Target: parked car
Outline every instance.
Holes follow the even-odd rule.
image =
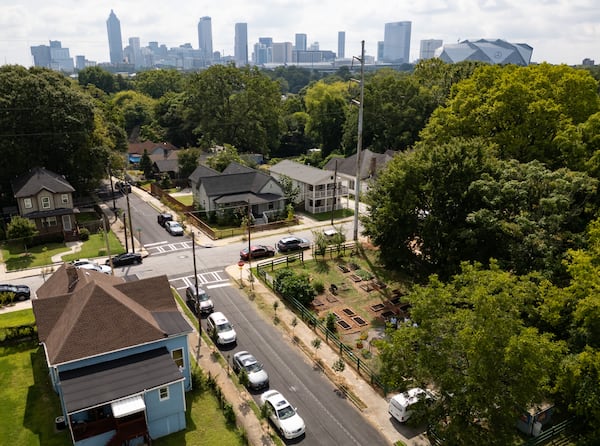
[[[275,256],[275,250],[273,247],[265,245],[255,245],[250,248],[251,255],[251,259],[254,259]],[[245,248],[240,251],[240,259],[247,261],[249,258],[249,252],[248,248]]]
[[[433,394],[430,391],[419,388],[412,388],[404,392],[393,396],[390,400],[388,410],[389,414],[399,422],[405,422],[409,419],[413,412],[411,408],[416,404],[422,402],[432,402],[435,398]]]
[[[129,182],[120,181],[116,183],[116,188],[124,194],[128,194],[132,192],[131,184],[127,183]]]
[[[248,378],[248,386],[253,389],[261,389],[269,386],[269,378],[261,363],[257,361],[253,355],[246,351],[241,351],[234,354],[233,359],[233,369],[235,373],[240,373],[242,369],[246,371]]]
[[[231,323],[227,319],[222,312],[212,312],[207,318],[207,330],[209,334],[218,345],[236,344],[236,333]]]
[[[165,222],[165,227],[166,231],[175,236],[181,236],[185,233],[184,232],[183,228],[179,222],[173,221],[169,221]]]
[[[77,259],[71,262],[72,265],[78,268],[83,269],[93,270],[107,274],[112,274],[112,268],[107,265],[101,265],[91,259],[87,259],[83,258],[84,259]]]
[[[296,410],[278,390],[268,390],[262,394],[260,398],[263,405],[267,406],[270,419],[284,438],[289,439],[297,438],[305,433],[305,425],[304,421],[298,414]]]
[[[173,218],[172,214],[168,213],[162,213],[157,215],[157,221],[159,225],[164,227],[166,222],[168,221],[172,221],[174,219]]]
[[[123,253],[115,256],[110,259],[106,260],[105,264],[110,266],[112,260],[112,267],[131,265],[140,264],[142,263],[142,256],[140,253],[128,252],[127,253]]]
[[[7,293],[12,293],[12,301],[23,301],[31,298],[31,292],[29,286],[24,285],[0,284],[0,294]]]
[[[196,290],[195,286],[189,286],[186,290],[186,300],[188,305],[192,311],[197,312],[197,305],[198,305],[200,314],[204,315],[212,313],[214,310],[214,306],[212,301],[209,297],[205,290],[200,288]]]
[[[110,266],[106,265],[102,265],[95,263],[88,263],[86,264],[81,264],[77,266],[76,267],[76,268],[81,269],[92,270],[106,274],[110,274],[112,273],[112,269]]]
[[[285,252],[299,250],[307,249],[310,247],[310,243],[308,239],[303,238],[294,236],[290,236],[280,239],[277,243],[277,249],[281,252]]]

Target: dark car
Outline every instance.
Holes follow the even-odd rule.
[[[307,239],[294,236],[289,236],[281,239],[277,242],[277,247],[280,252],[285,252],[299,250],[307,249],[310,247],[310,243]]]
[[[25,300],[30,299],[31,295],[29,286],[25,285],[0,284],[0,294],[5,293],[12,293],[12,300],[17,301],[21,301]]]
[[[142,264],[142,255],[139,253],[128,252],[112,257],[112,264],[114,267],[138,264]],[[106,265],[110,265],[111,261],[110,259],[106,261]]]
[[[275,249],[272,247],[264,245],[256,245],[251,247],[251,259],[255,259],[259,258],[270,257],[275,255]],[[248,248],[245,248],[240,251],[240,258],[247,261],[249,258],[248,252]]]
[[[157,216],[157,220],[158,224],[164,227],[166,222],[168,221],[172,221],[174,219],[173,218],[172,214],[168,213],[162,213]]]
[[[125,193],[128,194],[132,192],[131,185],[127,182],[120,181],[116,183],[116,188],[120,191],[125,194]]]

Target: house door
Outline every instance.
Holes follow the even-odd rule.
[[[63,215],[62,217],[62,221],[63,231],[71,231],[72,229],[72,227],[70,215]]]

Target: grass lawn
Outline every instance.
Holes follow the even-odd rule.
[[[2,245],[2,257],[6,265],[8,271],[12,271],[21,269],[44,266],[50,264],[52,256],[67,251],[65,243],[51,243],[30,247],[29,246],[26,252],[22,243],[14,243],[10,242]]]
[[[351,209],[338,209],[333,212],[334,224],[336,219],[346,218],[354,215],[354,211]],[[332,216],[332,212],[323,212],[325,213],[311,214],[306,214],[311,218],[320,222],[324,221],[331,220]]]
[[[180,195],[173,197],[183,205],[185,206],[189,206],[193,205],[193,194],[190,194],[186,195]]]
[[[83,243],[81,251],[73,254],[69,254],[62,257],[62,260],[66,262],[81,258],[92,258],[96,257],[107,256],[106,245],[106,241],[103,233],[91,234],[89,240]],[[124,248],[114,233],[111,231],[108,233],[109,239],[110,252],[111,256],[125,252]]]
[[[0,318],[0,329],[8,327],[15,327],[30,324],[35,322],[35,318],[31,309],[10,312],[3,314]]]
[[[29,248],[25,251],[24,246],[19,243],[8,243],[3,245],[2,250],[2,257],[6,265],[8,271],[11,271],[28,268],[40,267],[51,264],[53,256],[62,252],[69,252],[64,243],[50,243]],[[70,261],[79,258],[93,258],[107,255],[104,234],[101,233],[97,234],[91,234],[89,240],[83,243],[82,250],[74,254],[69,254],[62,257],[62,261]],[[113,255],[125,252],[123,247],[112,231],[109,234],[110,251],[112,256]]]

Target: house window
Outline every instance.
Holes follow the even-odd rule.
[[[49,209],[50,207],[50,197],[42,197],[41,200],[41,205],[43,209]]]
[[[46,220],[46,226],[50,227],[54,227],[57,226],[57,221],[56,217],[52,216],[53,217],[47,217]]]
[[[31,209],[33,205],[32,204],[32,199],[30,198],[24,198],[23,202],[26,209]]]
[[[167,387],[161,387],[163,388],[159,388],[159,397],[160,401],[168,400],[169,398],[169,388]]]
[[[61,196],[61,200],[62,204],[68,204],[69,202],[69,195],[67,194],[62,194]]]
[[[175,363],[180,369],[184,367],[183,349],[178,349],[171,351],[171,354],[173,359]]]

